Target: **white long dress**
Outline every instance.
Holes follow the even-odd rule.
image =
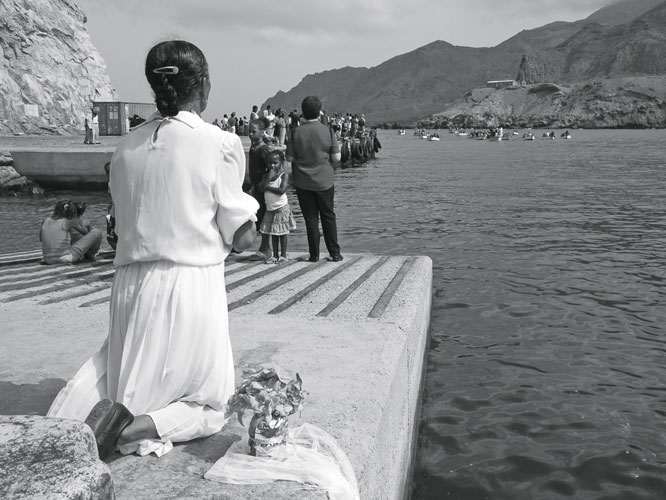
[[[241,190],[245,169],[245,156],[240,138],[205,122],[194,113],[180,112],[176,117],[163,119],[157,115],[136,129],[119,144],[111,162],[110,189],[115,206],[116,230],[119,237],[114,264],[116,271],[111,294],[109,334],[101,349],[90,358],[54,400],[47,416],[83,420],[97,401],[107,398],[123,403],[135,415],[148,414],[155,423],[160,439],[140,441],[120,448],[125,453],[136,452],[143,454],[153,451],[160,455],[171,448],[171,443],[186,441],[218,432],[224,424],[225,403],[235,388],[233,360],[229,336],[223,262],[229,253],[233,236],[237,229],[254,215],[258,207],[256,200]]]

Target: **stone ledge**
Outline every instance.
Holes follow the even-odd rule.
[[[428,337],[432,286],[432,262],[428,257],[382,256],[346,253],[344,262],[310,264],[295,260],[290,265],[270,267],[238,256],[228,259],[227,290],[230,305],[230,333],[238,382],[242,369],[259,366],[274,367],[285,380],[299,372],[309,393],[302,414],[292,416],[293,427],[309,422],[332,434],[349,459],[355,472],[362,500],[402,500],[409,482],[424,356]],[[0,302],[0,345],[6,348],[0,352],[0,408],[9,401],[6,413],[45,412],[58,391],[88,357],[100,347],[108,328],[108,302],[87,299],[42,303],[41,295],[16,301]],[[117,500],[162,499],[324,499],[327,495],[290,481],[251,486],[234,486],[203,480],[203,475],[247,429],[232,421],[213,437],[179,445],[162,458],[114,455],[109,461]],[[45,270],[27,263],[24,278]],[[325,315],[318,313],[333,302],[338,306]],[[336,299],[351,287],[350,297],[341,302]],[[81,301],[93,304],[80,308]]]

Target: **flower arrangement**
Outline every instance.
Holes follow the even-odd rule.
[[[303,401],[307,393],[302,390],[302,380],[297,373],[295,378],[286,383],[280,379],[276,371],[270,367],[258,370],[245,370],[242,375],[243,381],[227,402],[226,418],[235,413],[243,426],[243,414],[250,409],[254,414],[248,430],[250,437],[250,453],[255,456],[258,452],[257,445],[266,455],[270,454],[268,448],[285,442],[288,429],[288,417],[296,412],[302,410]]]

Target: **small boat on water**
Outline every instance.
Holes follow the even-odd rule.
[[[569,131],[564,131],[560,136],[560,138],[565,139],[571,139],[571,135],[570,135]]]
[[[435,134],[431,134],[428,138],[428,141],[440,141],[440,139],[439,134],[433,133]]]
[[[398,135],[404,136],[406,133],[404,129],[402,129],[398,131]]]

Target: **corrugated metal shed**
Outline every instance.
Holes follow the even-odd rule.
[[[144,103],[113,101],[97,101],[93,103],[93,108],[98,114],[100,136],[119,135],[127,134],[130,130],[130,128],[145,120],[155,112],[157,111],[154,103]]]

